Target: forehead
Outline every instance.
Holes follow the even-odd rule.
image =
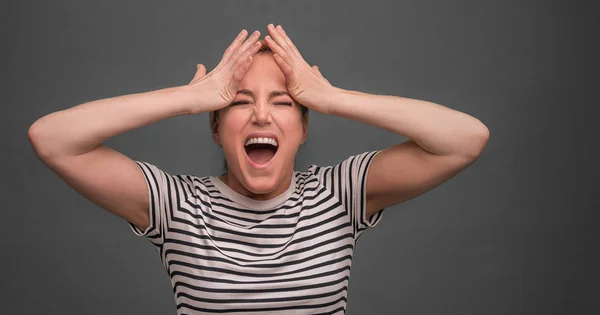
[[[261,90],[285,89],[285,78],[275,61],[271,53],[261,53],[255,55],[250,68],[240,83],[239,89],[246,89],[254,91],[258,93]]]

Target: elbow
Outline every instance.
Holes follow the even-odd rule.
[[[458,155],[467,162],[472,162],[478,159],[484,150],[489,140],[490,132],[488,128],[481,122],[477,121],[473,126],[466,134],[462,136],[460,149],[457,154]]]
[[[45,132],[38,120],[31,125],[28,130],[28,139],[35,153],[41,160],[45,160],[49,158],[51,154],[49,149],[43,144],[47,141],[44,140]]]
[[[42,150],[40,148],[40,140],[42,131],[40,129],[38,122],[36,121],[29,127],[28,132],[28,138],[29,142],[35,152],[39,157]]]
[[[481,122],[477,130],[473,132],[470,140],[468,153],[467,152],[468,157],[474,160],[478,158],[484,150],[489,140],[490,136],[490,132],[488,128]]]

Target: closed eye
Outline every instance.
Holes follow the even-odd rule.
[[[238,101],[230,104],[230,106],[240,105],[247,104],[251,104],[251,102],[247,101]],[[279,105],[292,106],[292,103],[290,102],[276,102],[272,104],[275,105]]]
[[[246,104],[250,104],[250,102],[248,101],[236,101],[238,102],[234,102],[229,105],[232,106]]]

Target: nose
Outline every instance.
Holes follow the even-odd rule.
[[[269,124],[271,121],[271,111],[270,104],[266,101],[258,101],[255,103],[254,110],[253,121],[255,124],[262,125]]]

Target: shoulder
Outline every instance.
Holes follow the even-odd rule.
[[[320,165],[312,164],[304,173],[309,173],[321,179],[325,176],[330,175],[335,175],[332,173],[344,173],[361,171],[365,172],[368,167],[373,159],[381,150],[375,150],[373,151],[369,151],[354,155],[344,158],[333,164],[329,165]]]
[[[314,180],[328,189],[335,192],[340,192],[346,188],[364,184],[364,179],[370,165],[374,157],[380,150],[369,151],[347,157],[331,165],[322,165],[312,164],[305,172],[298,172],[298,177]]]
[[[186,174],[172,173],[167,169],[159,167],[151,163],[144,161],[135,161],[143,172],[148,183],[154,183],[159,184],[162,186],[184,186],[187,188],[193,188],[191,187],[206,189],[211,185],[210,176],[201,176],[190,174]]]

